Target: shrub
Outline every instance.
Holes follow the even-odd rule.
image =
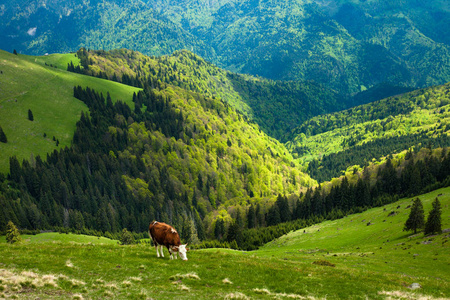
[[[9,243],[14,244],[12,243],[17,243],[21,241],[20,233],[19,231],[12,221],[9,221],[7,225],[6,240]]]
[[[120,243],[121,245],[125,245],[134,244],[134,238],[132,234],[125,228],[124,228],[120,237]]]

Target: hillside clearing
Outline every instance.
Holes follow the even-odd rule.
[[[63,68],[65,62],[75,58],[73,54],[58,54],[41,57],[36,57],[20,55],[16,55],[0,50],[0,125],[8,138],[8,143],[0,143],[0,173],[9,173],[9,158],[16,155],[20,162],[24,159],[39,155],[45,159],[46,155],[56,149],[71,145],[76,123],[80,119],[81,111],[88,111],[85,104],[73,97],[73,87],[77,85],[84,87],[88,86],[104,94],[109,92],[114,100],[121,99],[133,107],[132,94],[140,89],[113,82],[66,71],[67,65]],[[26,114],[30,108],[34,117],[34,121],[29,121]],[[51,64],[59,68],[51,67]],[[58,146],[55,140],[59,141]]]

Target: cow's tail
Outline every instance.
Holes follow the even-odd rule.
[[[150,225],[148,230],[150,241],[151,239],[151,243],[152,241],[155,246],[156,246],[155,241],[154,243],[153,238],[150,231],[150,226],[152,226],[156,224],[157,222],[158,221],[153,221],[151,225]]]

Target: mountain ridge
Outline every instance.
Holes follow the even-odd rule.
[[[63,6],[49,1],[40,4],[33,2],[21,9],[20,0],[16,0],[10,4],[4,4],[2,12],[4,19],[0,24],[1,48],[15,47],[20,51],[36,54],[75,51],[81,47],[107,50],[124,47],[133,49],[149,55],[169,54],[177,50],[187,49],[196,53],[217,65],[238,73],[245,73],[283,80],[314,80],[338,91],[342,95],[348,97],[385,82],[400,86],[417,88],[444,83],[450,80],[450,66],[448,62],[450,45],[447,36],[450,20],[448,4],[438,0],[428,2],[424,7],[422,2],[401,2],[393,4],[388,1],[329,1],[325,2],[305,1],[292,1],[283,5],[267,1],[253,2],[216,1],[212,2],[180,1],[170,4],[166,1],[153,2],[93,1],[89,5],[72,2]]]

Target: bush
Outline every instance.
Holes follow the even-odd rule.
[[[120,237],[120,244],[123,245],[128,245],[133,244],[135,243],[133,235],[125,228],[124,228]]]
[[[7,242],[11,244],[21,242],[21,238],[19,230],[17,228],[12,221],[9,221],[7,225],[6,240]]]

